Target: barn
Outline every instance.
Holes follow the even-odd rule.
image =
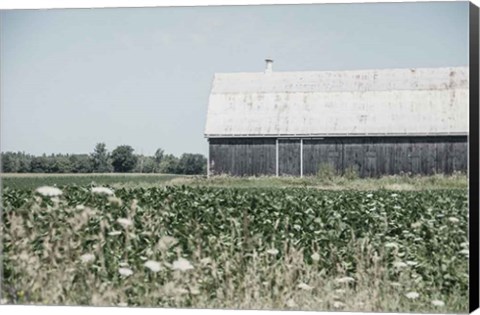
[[[405,173],[418,174],[451,173],[455,171],[467,172],[469,116],[468,67],[417,68],[340,71],[274,72],[272,60],[266,60],[265,71],[252,73],[225,73],[215,74],[209,99],[204,137],[208,138],[208,171],[209,175],[226,174],[237,176],[283,175],[296,176],[315,175],[323,165],[333,168],[339,175],[348,170],[355,170],[361,177],[373,177]]]

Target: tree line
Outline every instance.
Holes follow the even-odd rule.
[[[91,154],[56,154],[36,156],[22,152],[6,152],[1,154],[1,164],[3,173],[108,173],[112,172],[127,173],[157,173],[180,174],[206,174],[206,167],[207,161],[206,157],[200,154],[183,153],[179,158],[171,154],[165,154],[163,149],[157,149],[153,156],[148,156],[136,154],[131,146],[125,145],[118,146],[111,153],[107,149],[105,143],[98,143]]]

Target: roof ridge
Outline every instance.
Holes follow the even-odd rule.
[[[387,71],[399,71],[403,70],[405,71],[429,70],[433,70],[458,69],[462,68],[468,70],[470,66],[466,65],[464,66],[453,66],[431,67],[416,67],[394,68],[367,68],[361,69],[327,70],[311,70],[279,71],[273,71],[267,75],[285,74],[302,73],[328,73],[351,72],[364,72]],[[258,71],[254,72],[215,72],[214,75],[227,75],[250,74],[258,74],[265,75],[265,71]]]

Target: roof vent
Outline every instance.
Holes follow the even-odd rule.
[[[270,73],[274,70],[272,68],[273,64],[273,60],[271,59],[266,59],[265,62],[266,62],[266,66],[265,73]]]

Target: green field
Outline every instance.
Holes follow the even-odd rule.
[[[2,177],[4,276],[2,295],[10,303],[217,308],[370,311],[395,312],[466,312],[468,308],[468,212],[466,178],[461,176],[420,178],[394,177],[380,179],[260,178],[210,178],[133,174],[135,175],[36,176],[34,182],[27,176]],[[48,197],[34,191],[36,187],[56,184],[61,190],[61,195]],[[91,190],[99,184],[111,187],[113,195],[105,195]]]
[[[155,174],[128,174],[122,173],[124,174],[2,174],[0,178],[4,187],[7,187],[19,189],[34,189],[41,186],[58,186],[60,187],[72,185],[84,186],[89,185],[117,185],[115,186],[124,185],[163,185],[177,178],[189,178],[189,176],[183,175]]]
[[[437,175],[431,176],[388,176],[376,179],[348,179],[338,176],[330,178],[324,178],[311,176],[302,178],[294,177],[241,177],[217,176],[209,178],[199,175],[195,176],[162,174],[2,174],[0,178],[4,187],[20,189],[34,189],[44,185],[61,187],[73,185],[83,186],[92,185],[106,185],[116,188],[132,188],[141,187],[145,188],[176,185],[246,188],[282,188],[291,187],[314,188],[328,190],[376,190],[381,189],[394,190],[456,189],[468,189],[468,181],[465,175],[458,174],[450,176]]]

